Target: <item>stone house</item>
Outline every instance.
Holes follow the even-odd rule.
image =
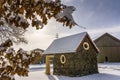
[[[95,44],[94,43],[91,39],[87,32],[82,32],[84,33],[81,33],[65,37],[54,40],[50,46],[45,50],[44,54],[46,54],[46,74],[50,74],[50,64],[49,60],[52,59],[53,59],[53,74],[57,75],[74,76],[81,76],[91,74],[98,73],[97,58],[97,54],[98,56],[99,51]]]

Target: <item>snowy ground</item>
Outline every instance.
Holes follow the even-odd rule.
[[[99,69],[99,74],[87,75],[88,76],[78,77],[71,77],[63,76],[49,75],[49,76],[45,74],[45,65],[32,65],[30,66],[30,70],[29,77],[22,77],[16,76],[16,80],[120,80],[120,63],[100,63],[99,65],[98,63]]]

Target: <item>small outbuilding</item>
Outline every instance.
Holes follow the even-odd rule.
[[[120,62],[120,40],[117,38],[108,33],[106,33],[104,34],[98,38],[94,41],[99,49],[100,50],[100,54],[98,54],[98,62]]]
[[[89,36],[87,32],[82,32],[84,33],[81,33],[65,37],[54,40],[50,46],[48,47],[44,53],[45,55],[46,53],[46,74],[50,74],[50,60],[52,57],[53,61],[53,74],[57,75],[74,76],[81,76],[91,74],[98,73],[97,59],[98,49],[94,43]]]

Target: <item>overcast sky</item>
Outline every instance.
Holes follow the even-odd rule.
[[[100,36],[101,35],[107,32],[115,36],[120,39],[120,0],[62,0],[62,3],[69,5],[75,6],[76,7],[76,11],[73,14],[73,16],[76,22],[80,25],[84,27],[86,27],[86,29],[83,29],[77,26],[75,26],[71,29],[68,28],[64,26],[63,28],[62,24],[57,22],[53,19],[49,21],[47,26],[46,26],[41,30],[37,30],[37,32],[34,28],[28,29],[28,30],[25,35],[29,43],[27,44],[23,44],[15,46],[18,50],[19,47],[21,47],[27,50],[36,49],[34,48],[46,49],[51,43],[55,38],[56,33],[58,33],[60,38],[61,37],[66,36],[82,32],[87,31],[93,39]]]

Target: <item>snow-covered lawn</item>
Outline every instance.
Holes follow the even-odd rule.
[[[44,70],[45,66],[46,65],[32,65],[30,66],[30,70],[29,77],[22,77],[16,76],[16,80],[120,80],[120,63],[100,63],[99,65],[98,63],[99,69],[99,74],[87,75],[88,76],[76,77],[71,77],[63,76],[49,75],[49,76],[45,74],[45,68]]]

